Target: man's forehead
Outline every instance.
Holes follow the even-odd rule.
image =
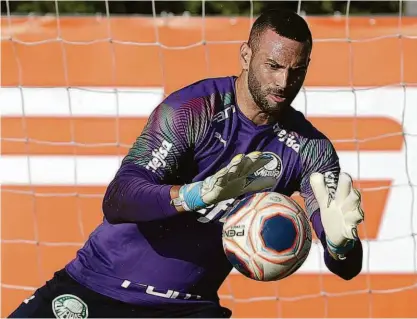
[[[308,52],[309,48],[307,43],[302,43],[285,37],[280,35],[271,29],[267,29],[260,35],[259,44],[259,50],[272,55],[276,55],[287,51],[300,54],[303,50],[306,54]]]

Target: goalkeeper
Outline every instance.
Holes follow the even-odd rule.
[[[152,113],[145,128],[129,151],[106,191],[102,205],[104,220],[91,235],[72,261],[14,311],[10,317],[201,317],[230,317],[232,312],[220,305],[217,291],[232,269],[222,249],[222,219],[226,210],[242,197],[251,193],[269,190],[288,195],[298,191],[305,200],[306,210],[314,229],[324,248],[324,261],[330,271],[347,281],[360,273],[362,265],[362,247],[357,235],[357,226],[363,219],[359,192],[353,188],[350,176],[340,172],[338,157],[330,141],[301,114],[291,106],[305,79],[312,49],[312,38],[307,23],[294,12],[274,9],[263,13],[254,23],[247,43],[240,46],[240,62],[242,70],[239,76],[204,79],[172,93]]]

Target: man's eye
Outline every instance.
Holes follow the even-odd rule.
[[[268,64],[268,65],[271,69],[275,70],[279,68],[279,66],[275,64]]]

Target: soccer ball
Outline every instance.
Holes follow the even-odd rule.
[[[263,192],[246,197],[230,210],[223,225],[223,248],[228,259],[239,272],[252,279],[260,281],[272,281],[282,279],[290,275],[300,268],[307,257],[311,248],[312,236],[309,222],[302,208],[291,198],[275,192]]]

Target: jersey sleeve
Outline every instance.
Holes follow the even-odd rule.
[[[189,166],[193,164],[194,150],[200,139],[204,134],[209,122],[209,114],[205,107],[204,98],[185,103],[172,97],[160,104],[150,116],[145,127],[128,152],[114,178],[107,188],[103,200],[102,207],[105,218],[111,223],[139,222],[155,220],[169,217],[177,214],[176,209],[170,205],[170,190],[173,185],[180,185],[190,172]]]
[[[317,172],[322,173],[327,181],[328,186],[334,188],[334,192],[336,190],[338,178],[340,170],[339,158],[331,142],[324,136],[321,138],[307,140],[306,144],[301,150],[302,171],[300,187],[300,194],[305,202],[306,212],[310,218],[313,214],[313,213],[319,210],[319,206],[312,189],[309,180],[312,173]]]
[[[180,174],[182,169],[181,165],[193,156],[193,151],[200,138],[206,130],[208,121],[209,114],[204,110],[204,101],[203,99],[178,106],[179,101],[171,101],[167,100],[160,104],[150,116],[144,129],[133,145],[124,159],[122,164],[132,163],[146,170],[156,182],[166,183],[171,181]],[[175,105],[169,105],[170,102]]]

